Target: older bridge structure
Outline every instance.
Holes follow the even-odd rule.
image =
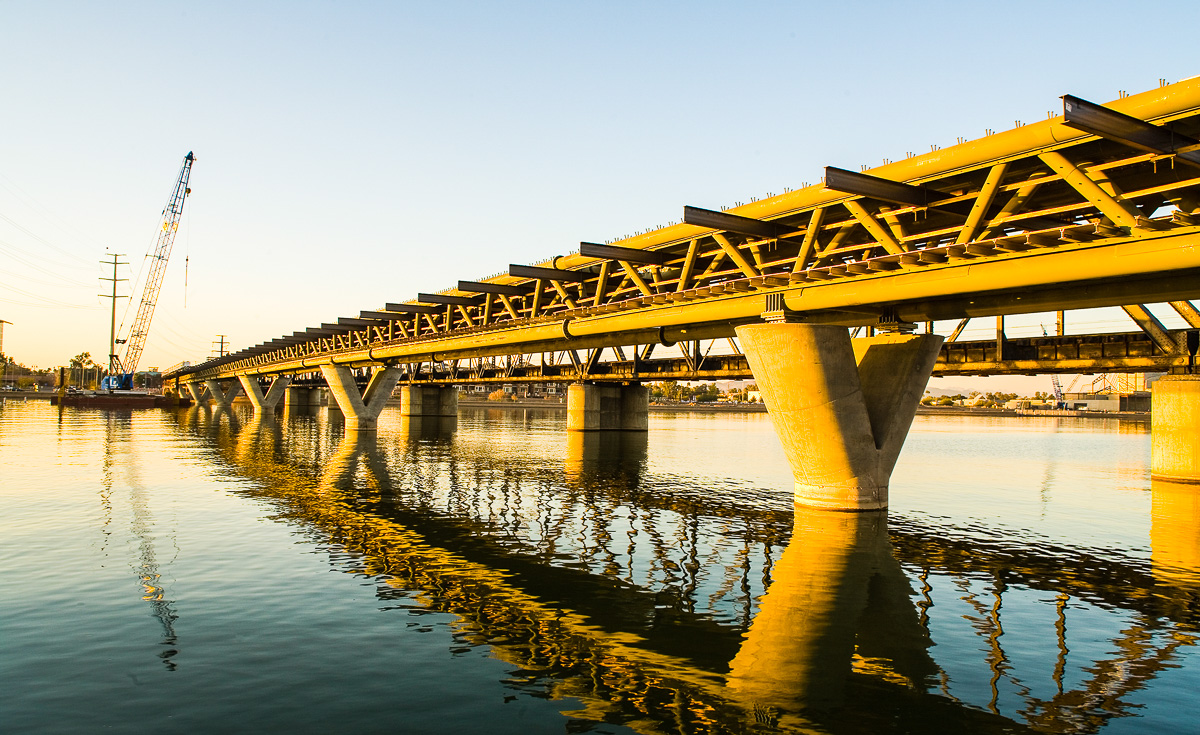
[[[1200,313],[1188,300],[1200,297],[1200,84],[1199,77],[1101,105],[1065,95],[1060,116],[859,172],[828,166],[821,183],[720,211],[685,206],[682,222],[605,244],[582,242],[576,252],[533,265],[511,265],[505,273],[323,323],[167,375],[196,396],[226,403],[243,388],[258,411],[274,409],[296,375],[325,380],[351,429],[371,431],[384,404],[400,383],[403,414],[452,415],[456,410],[456,384],[521,380],[569,381],[568,429],[645,429],[648,394],[640,380],[755,377],[794,470],[797,503],[856,510],[886,507],[888,480],[929,375],[1159,370],[1174,373],[1155,388],[1154,471],[1160,477],[1200,481],[1200,380],[1192,375],[1200,336]],[[1140,331],[1116,335],[1068,334],[1068,310],[1122,306]],[[1006,338],[1004,316],[1055,311],[1056,335],[1022,340]],[[967,319],[996,319],[996,339],[985,343],[957,343]],[[1169,331],[1144,304],[1166,302],[1192,329]],[[950,333],[948,340],[934,333],[941,322]]]

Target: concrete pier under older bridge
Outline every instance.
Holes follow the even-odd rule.
[[[640,429],[643,380],[704,380],[751,375],[761,384],[796,478],[796,502],[849,511],[887,507],[887,480],[911,418],[909,406],[929,375],[1161,370],[1191,376],[1200,342],[1200,260],[1200,79],[1192,79],[1100,105],[1067,95],[1059,117],[860,172],[827,166],[821,183],[723,211],[684,207],[683,222],[610,243],[580,242],[577,252],[532,265],[511,264],[507,273],[338,318],[166,374],[195,394],[227,405],[244,380],[320,374],[350,427],[369,432],[393,386],[403,381],[413,416],[448,412],[456,383],[552,379],[573,382],[570,430]],[[1200,481],[1200,392],[1162,381],[1167,428],[1156,440],[1154,475],[1178,481]],[[1072,334],[1069,327],[1073,310],[1121,306],[1139,331],[1122,335]],[[1004,328],[1006,316],[1055,313],[1053,337],[1011,339]],[[970,319],[996,319],[996,340],[976,350],[956,340]],[[1168,304],[1188,328],[1169,330],[1147,304]],[[837,332],[849,328],[892,348],[860,350]],[[727,356],[709,355],[700,345],[726,340],[735,346]],[[874,354],[896,354],[896,364],[876,370]],[[812,397],[827,393],[837,406],[821,408]],[[946,341],[938,353],[935,322]]]

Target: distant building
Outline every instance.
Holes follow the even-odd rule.
[[[1145,412],[1150,410],[1150,393],[1143,391],[1127,393],[1069,393],[1064,395],[1064,402],[1067,409],[1103,412],[1135,411]]]
[[[566,394],[566,386],[555,383],[486,383],[482,384],[472,384],[461,386],[460,390],[473,397],[486,396],[498,390],[502,390],[506,394],[520,398],[543,399],[551,399],[560,397]]]

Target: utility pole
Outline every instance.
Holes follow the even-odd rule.
[[[99,294],[103,298],[112,298],[111,311],[109,364],[108,371],[109,375],[118,375],[121,371],[120,365],[116,350],[116,302],[118,298],[129,298],[125,296],[117,296],[117,283],[128,279],[117,279],[118,265],[124,265],[118,259],[125,254],[111,254],[111,264],[113,269],[112,278],[100,278],[103,280],[112,282],[112,294]],[[107,265],[110,261],[105,260],[100,262]]]
[[[4,356],[3,375],[3,381],[7,382],[7,368],[8,360],[3,351],[3,330],[5,324],[12,324],[10,322],[0,319],[0,356]]]
[[[225,347],[227,335],[221,334],[217,335],[218,339],[211,343],[216,346],[216,357],[224,357],[227,353]]]

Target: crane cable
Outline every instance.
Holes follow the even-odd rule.
[[[190,215],[187,220],[187,227],[185,237],[185,268],[183,288],[183,309],[187,308],[188,269],[190,257],[190,238],[191,222],[193,218]],[[191,210],[194,213],[194,200]]]

